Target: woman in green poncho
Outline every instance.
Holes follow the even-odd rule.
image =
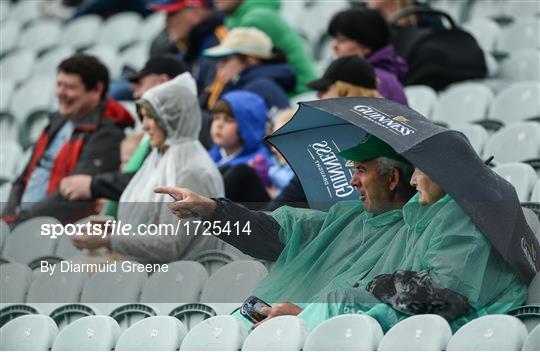
[[[307,321],[312,328],[335,315],[351,313],[364,313],[376,318],[385,331],[402,319],[415,314],[439,314],[448,320],[454,330],[473,318],[487,314],[503,313],[512,308],[518,306],[525,300],[527,293],[526,287],[515,272],[492,247],[490,243],[455,202],[434,182],[417,167],[410,183],[419,191],[403,208],[403,216],[406,224],[393,240],[369,274],[345,285],[337,287],[330,283],[314,304],[307,306],[299,316]]]

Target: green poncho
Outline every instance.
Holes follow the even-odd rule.
[[[283,207],[273,212],[272,216],[281,225],[280,238],[285,247],[268,276],[256,287],[254,294],[269,302],[290,301],[300,305],[311,302],[329,282],[346,271],[362,257],[362,265],[357,268],[359,273],[368,269],[375,263],[389,243],[403,224],[401,210],[393,210],[377,216],[364,211],[363,203],[359,201],[346,201],[335,204],[328,213],[312,210]]]
[[[354,286],[352,280],[341,286],[341,281],[338,276],[318,298],[316,303],[307,306],[299,316],[306,321],[311,328],[336,315],[350,313],[365,313],[377,319],[385,331],[401,320],[409,316],[381,302],[365,289],[368,284],[376,275],[394,273],[398,270],[407,270],[417,272],[426,271],[435,284],[466,297],[474,312],[451,322],[451,326],[455,330],[468,321],[478,316],[505,312],[510,308],[518,306],[525,300],[527,293],[526,286],[519,280],[517,275],[493,248],[488,240],[476,227],[470,219],[450,197],[446,196],[431,206],[420,206],[416,194],[403,209],[405,225],[394,237],[371,271]],[[396,302],[397,306],[408,302]]]

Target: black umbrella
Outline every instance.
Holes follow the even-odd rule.
[[[484,164],[463,134],[434,124],[417,112],[405,106],[385,99],[357,97],[302,102],[299,110],[289,122],[267,138],[285,157],[299,177],[310,205],[325,209],[333,202],[343,199],[357,198],[353,191],[346,187],[342,177],[350,179],[352,173],[341,159],[336,163],[335,152],[357,145],[367,132],[383,140],[404,157],[420,168],[444,189],[470,217],[495,248],[513,267],[528,284],[540,269],[540,244],[527,224],[514,187]]]

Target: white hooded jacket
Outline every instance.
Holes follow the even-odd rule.
[[[159,127],[165,128],[167,149],[164,153],[154,148],[121,196],[118,212],[118,220],[125,224],[132,224],[133,236],[111,236],[111,248],[115,251],[132,257],[142,263],[166,262],[193,258],[199,251],[218,248],[221,241],[212,236],[194,235],[193,228],[186,234],[187,228],[182,223],[177,227],[179,219],[170,212],[166,204],[172,200],[171,196],[153,193],[154,188],[158,186],[174,186],[187,188],[207,197],[224,197],[224,188],[222,176],[205,149],[198,140],[202,119],[196,95],[196,84],[189,73],[185,73],[172,80],[149,90],[142,96],[142,101],[152,108]],[[140,224],[160,224],[162,235],[157,235],[138,233]],[[164,235],[164,224],[171,224],[178,229],[175,235]]]

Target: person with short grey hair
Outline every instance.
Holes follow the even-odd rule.
[[[304,304],[310,302],[331,280],[354,264],[357,270],[355,276],[367,271],[380,256],[400,228],[404,225],[401,209],[414,193],[414,189],[409,185],[411,168],[405,166],[407,162],[388,145],[375,137],[369,136],[356,146],[338,154],[346,160],[354,160],[356,170],[350,182],[360,194],[360,201],[338,201],[327,213],[310,209],[301,209],[284,206],[269,214],[250,210],[223,198],[213,199],[203,197],[188,189],[173,187],[158,187],[155,192],[173,195],[176,201],[169,204],[169,210],[182,219],[196,213],[211,223],[239,223],[241,228],[249,223],[250,233],[239,232],[232,236],[219,237],[246,254],[259,259],[277,261],[269,275],[257,285],[252,294],[270,303],[278,303],[267,314],[267,319],[281,315],[296,315],[300,313]],[[406,181],[402,175],[407,175]]]

